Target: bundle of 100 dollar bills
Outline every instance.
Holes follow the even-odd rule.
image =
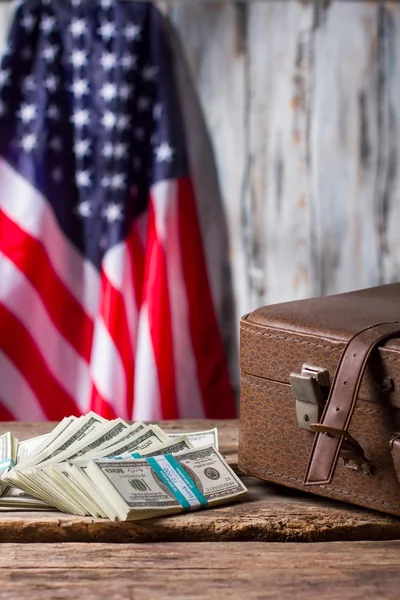
[[[19,442],[10,433],[0,436],[0,510],[47,510],[54,508],[67,513],[120,520],[135,520],[167,515],[234,501],[248,491],[218,451],[217,428],[202,432],[166,434],[159,426],[136,422],[130,425],[121,419],[107,420],[91,412],[81,417],[66,417],[49,434]]]

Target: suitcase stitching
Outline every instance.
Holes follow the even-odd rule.
[[[370,501],[383,506],[387,506],[399,509],[400,505],[383,502],[376,500],[376,499],[360,495],[353,494],[353,493],[342,490],[333,486],[327,486],[321,485],[318,487],[325,489],[336,491],[344,494],[350,497],[354,498],[358,498]],[[263,470],[265,469],[259,469],[259,472],[265,475],[272,475],[280,477],[284,479],[297,482],[302,484],[303,482],[302,480],[292,477],[287,476],[279,473],[268,471]]]
[[[267,332],[261,332],[255,331],[249,327],[246,327],[242,325],[242,329],[251,335],[257,335],[293,342],[330,350],[335,351],[340,351],[343,349],[332,346],[326,346],[314,343],[296,339],[265,333]],[[381,357],[385,360],[389,360],[399,362],[400,360],[399,358],[387,357]]]
[[[379,404],[377,407],[371,406],[367,406],[363,405],[363,412],[378,412],[380,411]],[[262,388],[260,389],[264,389],[265,385],[268,383],[263,384],[259,384],[249,381],[246,380],[246,385]],[[243,372],[242,377],[244,376],[251,377],[255,377],[254,375]],[[290,384],[283,384],[281,385],[286,385],[288,386]],[[271,380],[266,380],[266,382],[269,382]]]

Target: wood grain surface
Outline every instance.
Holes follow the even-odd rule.
[[[398,598],[400,542],[340,542],[327,544],[284,544],[232,543],[222,544],[214,543],[126,545],[94,544],[67,544],[35,545],[6,544],[0,548],[0,598],[6,600],[20,600],[36,598],[43,600],[84,598],[85,600],[98,599],[116,600],[137,599],[179,600],[207,598],[298,600],[351,600],[369,598],[378,600]]]
[[[199,512],[137,522],[115,523],[109,520],[77,517],[56,512],[41,513],[27,512],[14,512],[0,513],[0,541],[4,543],[10,542],[115,542],[124,543],[147,542],[220,542],[247,541],[302,542],[348,540],[387,540],[400,539],[400,519],[312,496],[274,485],[246,476],[242,477],[250,492],[238,503]],[[232,466],[237,470],[238,421],[225,421],[217,422],[197,420],[193,421],[160,422],[161,426],[167,430],[181,431],[198,430],[218,425],[221,452]],[[0,423],[0,433],[10,430],[21,440],[50,430],[55,425],[50,423]]]
[[[398,148],[400,69],[400,3],[393,1],[372,2],[365,0],[216,1],[172,1],[164,3],[181,37],[199,93],[215,152],[230,234],[237,314],[242,315],[261,305],[317,295],[336,293],[398,280],[400,272],[400,245],[397,226],[400,215],[400,155]]]

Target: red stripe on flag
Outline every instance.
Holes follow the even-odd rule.
[[[31,283],[39,294],[53,322],[63,336],[85,360],[89,361],[93,334],[93,323],[83,310],[81,306],[61,281],[54,271],[47,254],[42,244],[23,230],[0,210],[0,251],[9,258]]]
[[[126,240],[126,244],[129,252],[132,283],[136,305],[136,318],[139,318],[140,307],[142,303],[145,266],[145,259],[143,247],[138,235],[135,224],[134,224],[131,229],[129,236]],[[131,395],[131,399],[128,414],[132,417],[134,413],[135,394],[134,377],[134,367],[133,365],[132,379],[130,391]],[[133,362],[135,366],[135,357],[137,341],[137,321],[135,324],[135,335],[131,342],[134,354],[133,358]]]
[[[4,305],[0,304],[0,348],[14,364],[28,383],[49,420],[60,420],[66,415],[80,415],[79,410],[69,395],[59,384],[55,377],[50,373],[44,360],[33,339],[21,323]]]
[[[116,347],[121,358],[125,373],[126,385],[126,393],[125,404],[127,408],[127,415],[132,415],[133,384],[134,364],[131,341],[129,335],[129,329],[125,309],[124,299],[121,293],[115,289],[106,276],[104,272],[101,273],[101,291],[100,314],[107,329]]]
[[[214,309],[203,250],[201,234],[198,222],[197,212],[193,188],[189,178],[178,179],[178,203],[179,231],[181,247],[182,267],[186,284],[189,310],[189,319],[192,342],[197,364],[199,385],[201,390],[207,418],[234,418],[236,414],[234,398],[227,367],[225,353]]]
[[[159,238],[157,233],[154,208],[151,200],[149,214],[147,247],[146,252],[146,266],[144,290],[144,301],[148,307],[150,334],[158,373],[162,419],[177,419],[179,415],[176,392],[172,329],[171,324],[166,258],[162,242]]]
[[[131,272],[137,308],[139,309],[142,303],[143,289],[145,266],[145,258],[142,244],[139,238],[134,224],[126,241],[127,246],[130,254],[131,261]]]
[[[4,405],[4,400],[3,402],[0,396],[0,422],[9,421],[13,421],[15,420],[15,416],[10,413]]]
[[[90,410],[102,416],[103,418],[111,420],[116,418],[116,415],[113,409],[110,405],[101,395],[98,391],[94,383],[92,386],[92,390],[90,402]]]

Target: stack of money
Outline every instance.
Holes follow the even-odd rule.
[[[19,443],[8,433],[0,439],[1,458],[6,466],[1,474],[0,510],[47,510],[51,507],[67,513],[120,520],[135,520],[176,513],[234,501],[248,491],[218,451],[217,428],[206,431],[168,434],[155,424],[146,425],[141,422],[129,424],[121,419],[107,420],[92,412],[81,417],[66,417],[49,434]]]
[[[8,432],[0,437],[0,495],[4,493],[6,489],[6,485],[2,482],[3,477],[16,463],[17,458],[18,440],[14,437]]]

